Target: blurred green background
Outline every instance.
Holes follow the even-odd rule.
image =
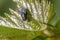
[[[15,10],[16,8],[16,4],[17,3],[13,2],[13,0],[0,0],[0,16],[4,16],[5,11],[6,13],[10,13],[9,10],[9,8],[11,8]]]
[[[51,20],[51,24],[54,20],[54,24],[53,22],[54,25],[56,21],[57,22],[59,19],[60,21],[60,0],[53,0],[54,8],[54,10],[56,14],[52,21]]]

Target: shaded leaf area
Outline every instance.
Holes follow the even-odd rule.
[[[55,27],[56,37],[59,38],[60,38],[60,20],[58,20],[55,26],[56,28]]]
[[[4,16],[5,11],[6,13],[10,14],[9,8],[12,8],[14,11],[16,8],[17,7],[15,2],[12,1],[14,0],[0,0],[0,16],[1,16],[5,17]]]
[[[4,26],[0,26],[0,40],[4,40],[2,39],[6,40],[4,39],[9,40],[31,40],[36,37],[43,34],[42,32],[38,31],[34,31],[22,30],[17,29],[13,28],[8,28]]]
[[[47,1],[51,1],[52,4],[55,0],[49,0]]]
[[[47,38],[42,36],[38,36],[33,39],[34,40],[46,40]]]

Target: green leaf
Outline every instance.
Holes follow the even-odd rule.
[[[46,38],[42,36],[39,36],[33,39],[34,40],[46,40]]]
[[[58,20],[55,26],[56,28],[55,27],[56,36],[59,37],[60,37],[60,20]]]
[[[9,28],[5,26],[0,26],[0,39],[2,40],[2,39],[6,40],[4,39],[9,40],[31,40],[37,36],[41,35],[43,33],[39,31],[34,31],[22,30],[17,29],[13,28]]]

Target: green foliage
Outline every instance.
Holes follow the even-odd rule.
[[[6,0],[6,5],[3,5],[1,9],[2,10],[3,7],[3,11],[0,11],[0,12],[2,12],[0,13],[1,14],[1,13],[4,13],[5,17],[2,17],[0,16],[0,20],[1,22],[0,25],[2,25],[2,26],[0,26],[1,28],[0,28],[0,31],[1,33],[0,34],[3,36],[1,37],[3,39],[6,38],[7,40],[46,40],[47,38],[46,38],[47,35],[49,38],[50,36],[54,36],[54,28],[56,32],[56,35],[60,35],[59,29],[60,30],[60,27],[59,26],[60,26],[60,21],[57,22],[56,26],[54,27],[54,25],[51,24],[49,24],[55,15],[54,8],[53,7],[54,5],[52,4],[51,0],[48,1],[48,0],[13,0],[13,1],[12,0],[9,0],[8,1]],[[25,21],[22,20],[20,13],[22,13],[20,12],[23,7],[27,9],[27,20]],[[12,7],[12,6],[10,7],[10,4],[12,4],[13,3],[14,5],[16,5],[15,2],[17,3],[17,11],[16,10],[14,10],[14,7]],[[9,14],[6,12],[6,10],[9,11],[12,14]],[[12,28],[7,28],[7,27],[12,27]],[[9,2],[9,4],[7,4],[7,2]],[[17,28],[17,29],[14,29],[14,28]],[[5,1],[3,2],[4,3]],[[13,1],[15,1],[13,2]],[[6,6],[4,7],[4,6]],[[4,9],[4,8],[6,8]],[[18,11],[20,11],[18,12]],[[2,22],[4,22],[2,23]],[[55,28],[55,27],[57,27]],[[16,7],[16,6],[15,6]],[[5,12],[5,13],[4,12]],[[3,14],[2,14],[3,15]],[[40,35],[40,36],[39,36]]]
[[[46,40],[46,37],[40,36],[38,36],[33,39],[34,40]]]
[[[56,28],[55,27],[56,37],[59,37],[60,39],[60,21],[59,19],[55,26]]]
[[[31,40],[35,37],[42,34],[42,33],[38,31],[34,31],[22,30],[17,29],[13,28],[9,28],[4,26],[0,26],[0,33],[1,37],[0,35],[0,40],[4,40],[2,39],[6,40],[4,39],[9,40]]]

